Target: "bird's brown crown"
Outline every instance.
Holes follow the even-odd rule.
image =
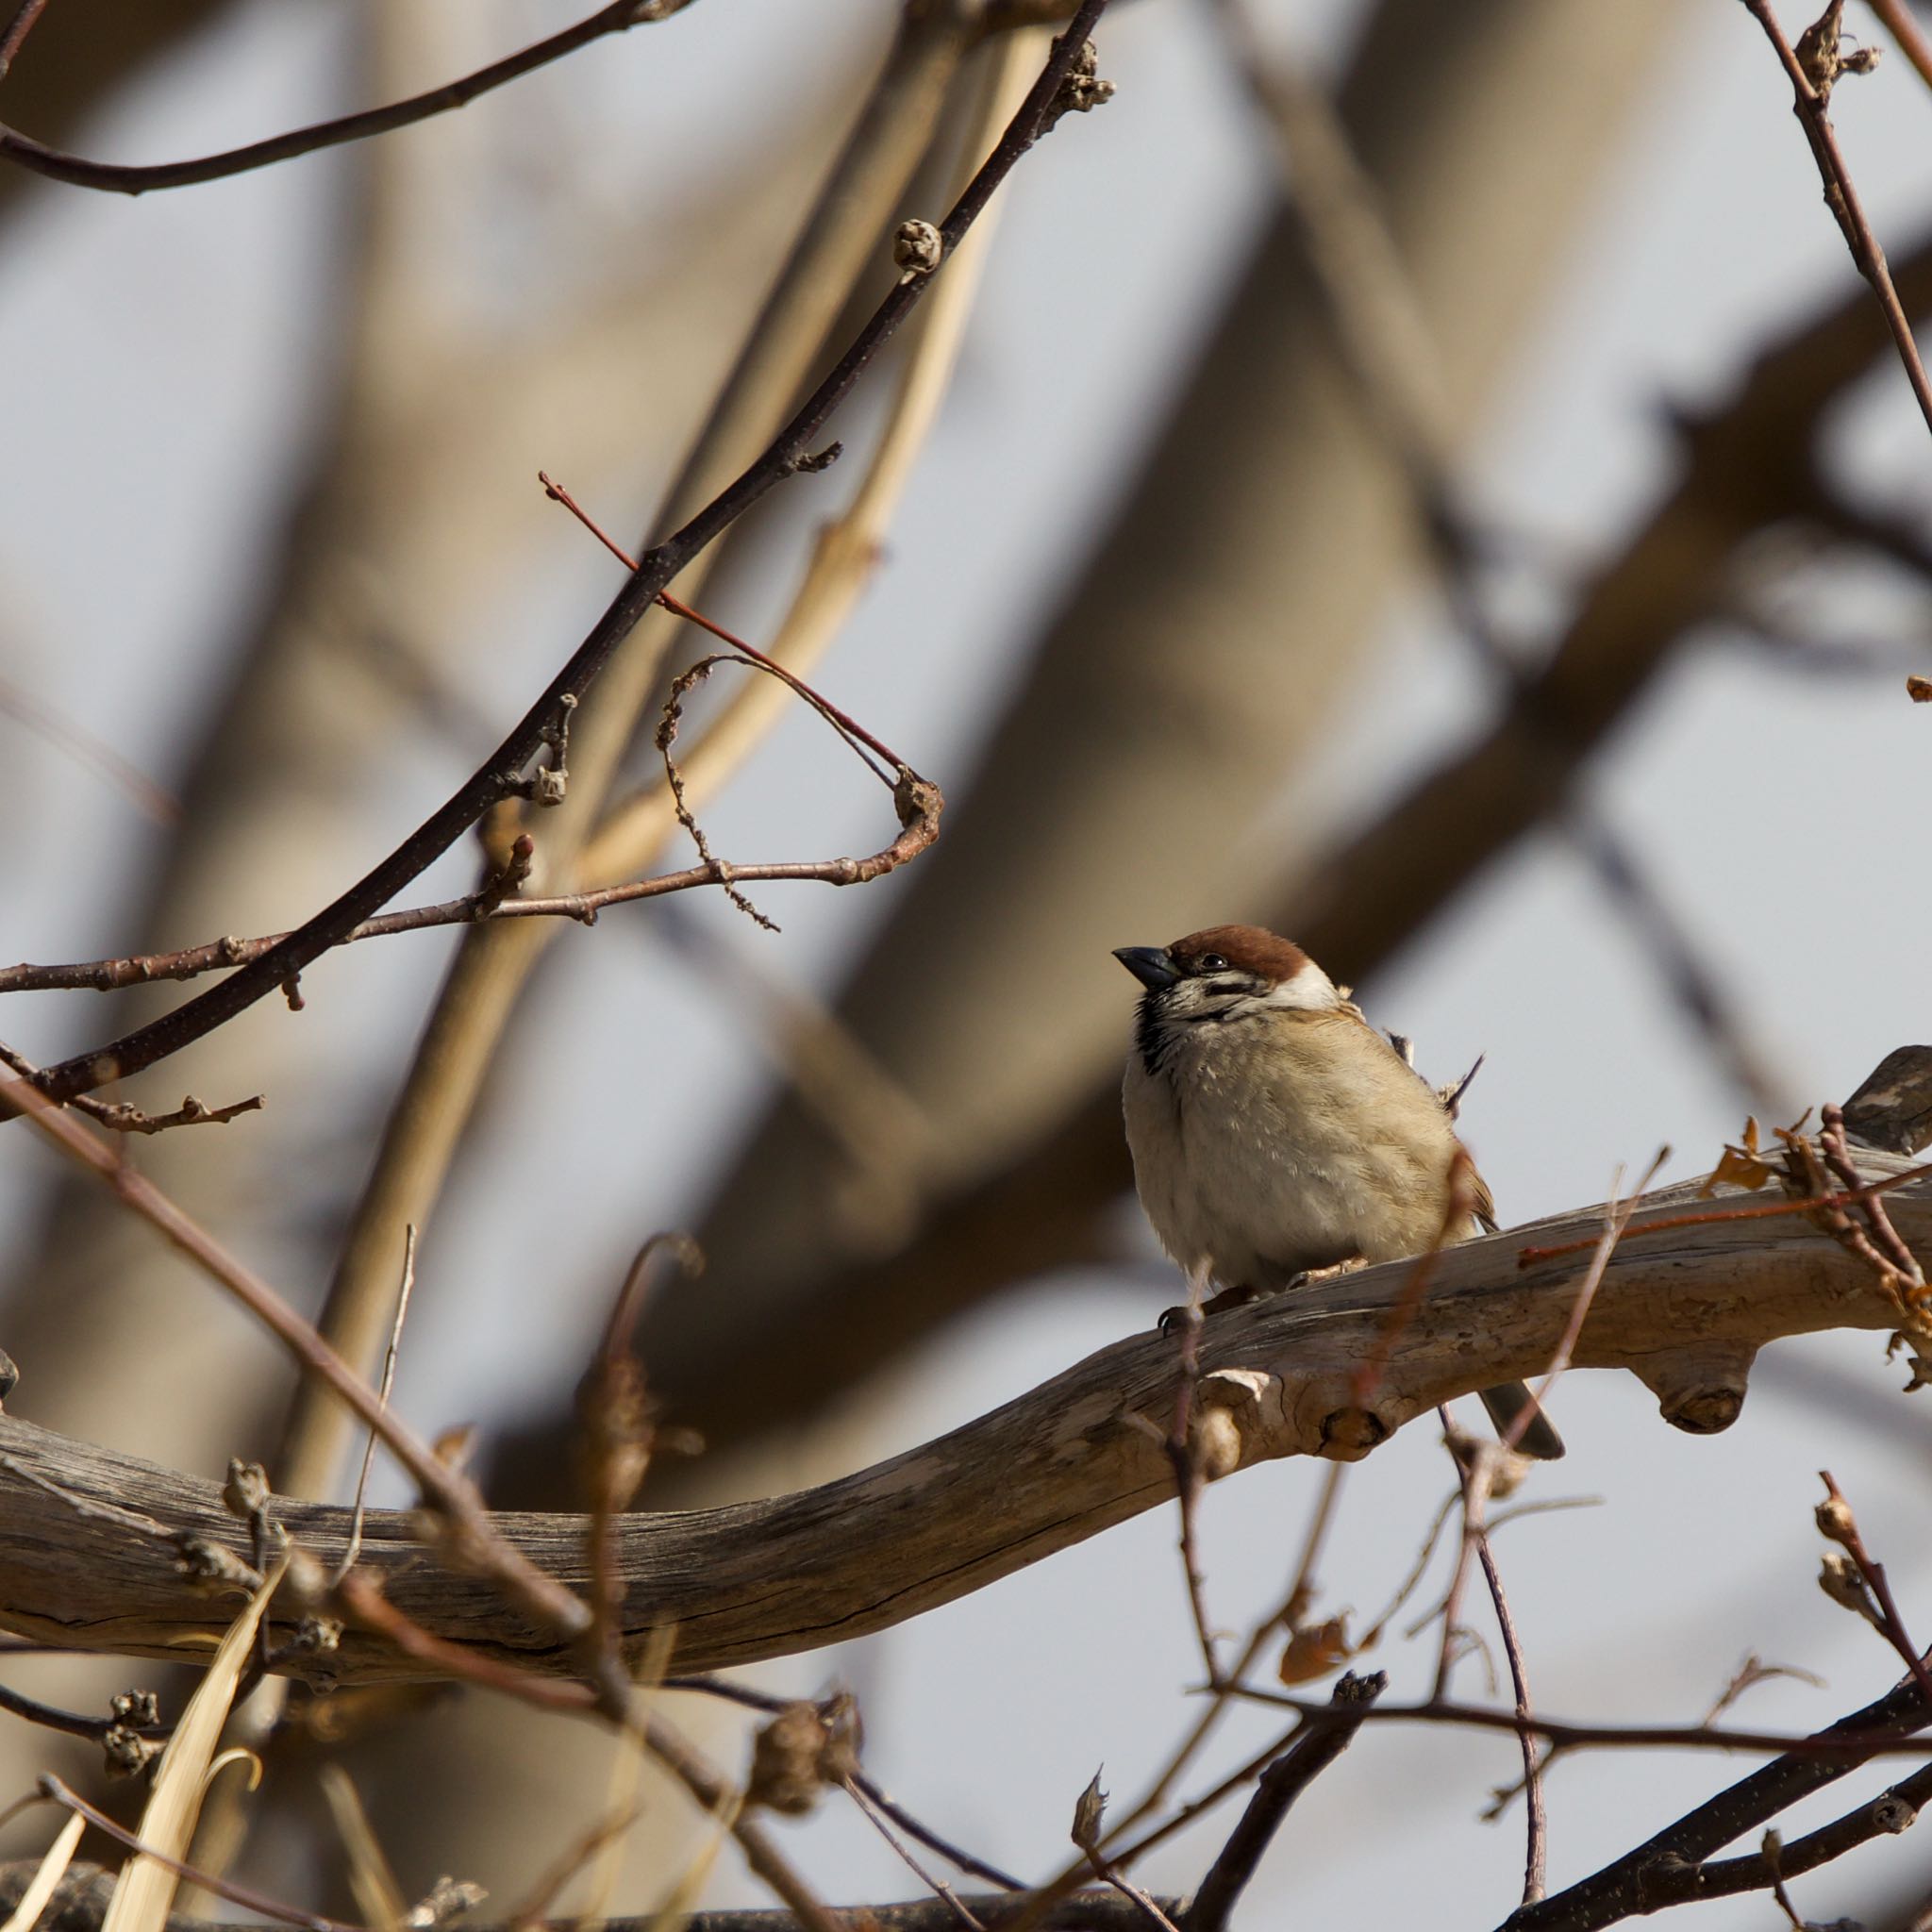
[[[1248,924],[1224,924],[1199,930],[1171,943],[1167,951],[1182,969],[1194,972],[1205,958],[1217,955],[1225,959],[1229,966],[1278,984],[1293,979],[1308,961],[1308,956],[1293,942],[1265,929]]]

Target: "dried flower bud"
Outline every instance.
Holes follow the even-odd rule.
[[[1815,1519],[1820,1531],[1826,1539],[1850,1548],[1857,1537],[1857,1525],[1851,1509],[1840,1496],[1831,1495],[1818,1505],[1815,1511]]]
[[[144,1738],[125,1724],[116,1724],[104,1732],[101,1739],[107,1777],[113,1779],[128,1778],[142,1774],[162,1749],[161,1741]]]
[[[1895,1793],[1885,1793],[1873,1804],[1871,1814],[1873,1823],[1882,1832],[1897,1835],[1909,1828],[1918,1817],[1918,1809],[1910,1802]]]
[[[212,1594],[232,1588],[251,1593],[259,1588],[265,1579],[251,1564],[226,1547],[203,1537],[184,1534],[176,1539],[177,1562],[191,1588]]]
[[[810,1811],[823,1786],[841,1782],[857,1771],[859,1732],[856,1701],[845,1693],[817,1705],[803,1701],[787,1707],[757,1733],[745,1800],[792,1816]]]
[[[1071,1840],[1083,1851],[1092,1852],[1099,1845],[1108,1796],[1100,1785],[1103,1766],[1095,1774],[1077,1800],[1071,1829]]]
[[[487,1889],[472,1881],[459,1881],[446,1874],[439,1877],[428,1895],[406,1913],[401,1922],[407,1932],[432,1932],[434,1928],[452,1923],[484,1902],[488,1896]]]
[[[1881,1619],[1863,1576],[1850,1557],[1836,1552],[1828,1552],[1823,1557],[1819,1580],[1820,1587],[1833,1601],[1863,1617],[1875,1627],[1881,1627]]]
[[[926,220],[913,219],[901,223],[894,234],[892,256],[894,265],[901,270],[901,284],[918,279],[934,272],[941,263],[943,254],[943,239],[939,229]]]
[[[160,1708],[158,1694],[148,1690],[135,1688],[113,1696],[110,1702],[110,1710],[118,1724],[138,1728],[157,1726],[160,1721]]]
[[[222,1501],[232,1515],[246,1521],[265,1507],[272,1492],[267,1472],[261,1464],[232,1457],[228,1462],[227,1478],[222,1492]]]

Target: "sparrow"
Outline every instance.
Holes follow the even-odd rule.
[[[1299,945],[1257,926],[1234,924],[1206,928],[1161,947],[1122,947],[1113,955],[1144,987],[1124,1083],[1124,1115],[1140,1200],[1162,1246],[1197,1289],[1211,1280],[1224,1291],[1206,1306],[1212,1309],[1293,1287],[1312,1272],[1417,1256],[1437,1242],[1450,1204],[1451,1169],[1460,1146],[1447,1104]],[[1549,1460],[1564,1454],[1562,1441],[1521,1382],[1481,1392],[1491,1420],[1504,1432],[1527,1409],[1518,1449]],[[1497,1228],[1491,1193],[1472,1166],[1473,1215],[1458,1240]]]

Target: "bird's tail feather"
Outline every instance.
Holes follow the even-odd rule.
[[[1520,1416],[1528,1410],[1528,1420],[1523,1426],[1514,1446],[1524,1456],[1542,1460],[1559,1459],[1566,1453],[1563,1440],[1542,1412],[1525,1383],[1519,1382],[1480,1391],[1482,1401],[1498,1433],[1506,1437]]]

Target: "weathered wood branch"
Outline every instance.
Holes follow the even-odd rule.
[[[867,1470],[808,1491],[718,1509],[635,1514],[623,1520],[620,1551],[625,1641],[640,1652],[653,1628],[676,1626],[674,1670],[691,1671],[772,1658],[888,1627],[952,1601],[1170,1498],[1173,1474],[1160,1441],[1174,1410],[1176,1344],[1150,1332],[1121,1341],[967,1426]],[[1543,1369],[1557,1345],[1589,1257],[1584,1250],[1520,1263],[1522,1251],[1593,1241],[1603,1218],[1593,1208],[1465,1245],[1439,1257],[1424,1302],[1394,1339],[1381,1384],[1360,1407],[1353,1380],[1400,1304],[1414,1264],[1391,1263],[1212,1318],[1200,1338],[1199,1449],[1211,1477],[1292,1454],[1353,1458],[1439,1403]],[[1668,1222],[1775,1204],[1775,1190],[1699,1202],[1691,1184],[1649,1195],[1607,1269],[1574,1354],[1577,1367],[1629,1369],[1658,1393],[1665,1417],[1696,1433],[1725,1427],[1738,1412],[1752,1355],[1767,1341],[1839,1327],[1896,1328],[1900,1307],[1869,1267],[1800,1214]],[[185,1579],[178,1540],[198,1537],[246,1557],[246,1529],[224,1510],[216,1485],[0,1416],[0,1625],[37,1640],[126,1655],[181,1658],[211,1647],[233,1607]],[[410,1511],[375,1511],[366,1525],[362,1557],[393,1604],[432,1632],[535,1671],[568,1670],[565,1647],[520,1620],[482,1581],[457,1574]],[[575,1588],[587,1581],[585,1517],[508,1512],[493,1520],[516,1548]],[[425,1674],[372,1633],[351,1627],[331,1657],[290,1656],[289,1672],[346,1684]],[[275,1518],[326,1565],[340,1557],[351,1523],[347,1509],[277,1502]],[[1885,1196],[1893,1224],[1915,1253],[1932,1252],[1932,1179],[1916,1179]],[[1905,1156],[1862,1151],[1861,1170],[1873,1179],[1905,1171]],[[275,1620],[275,1644],[294,1635],[292,1613]]]

